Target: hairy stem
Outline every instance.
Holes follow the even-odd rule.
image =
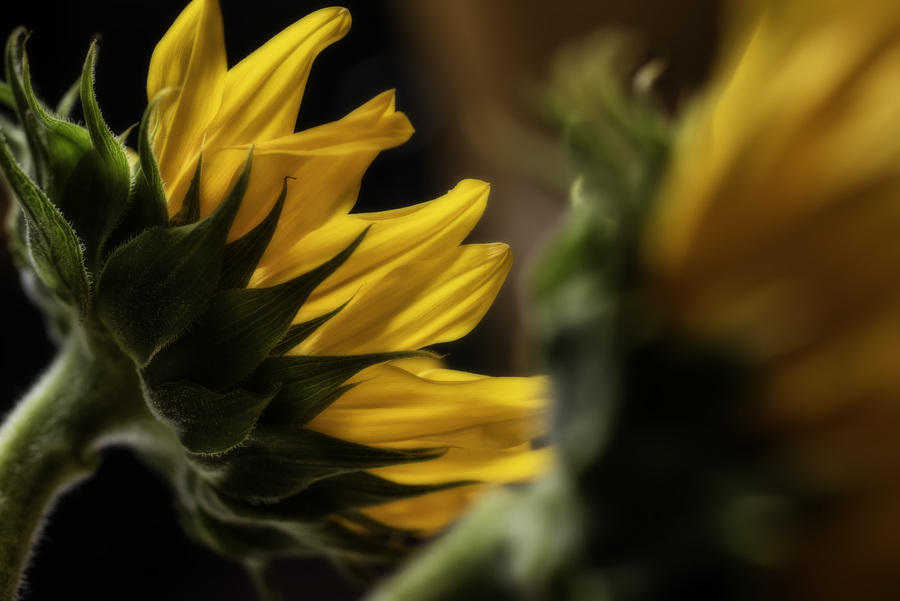
[[[98,464],[100,444],[129,424],[142,419],[146,412],[140,401],[137,379],[133,368],[124,362],[122,356],[104,353],[75,337],[71,337],[47,372],[18,404],[0,427],[0,600],[15,599],[21,586],[23,574],[46,517],[55,501],[66,488],[92,473]]]

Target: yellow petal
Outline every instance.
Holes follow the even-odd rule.
[[[395,366],[417,375],[421,375],[432,378],[431,373],[437,371],[443,371],[444,363],[442,359],[434,356],[417,356],[392,361],[386,364]],[[373,371],[378,369],[381,366],[374,366]],[[358,380],[368,379],[368,375]]]
[[[284,30],[228,71],[222,104],[207,140],[208,145],[212,148],[242,144],[286,136],[293,133],[304,90],[314,58],[324,48],[344,36],[349,29],[351,21],[350,12],[343,8],[325,8],[310,14]]]
[[[367,283],[347,304],[343,310],[323,325],[292,352],[298,354],[352,354],[384,351],[417,349],[428,345],[454,340],[468,333],[484,315],[498,292],[511,266],[512,257],[506,244],[463,245],[448,252],[444,256],[402,265],[376,281]]]
[[[306,236],[286,252],[263,262],[251,281],[251,286],[270,286],[306,272],[337,254],[367,227],[371,226],[362,243],[345,264],[317,288],[302,307],[296,321],[301,322],[326,313],[348,300],[366,282],[375,282],[400,265],[431,256],[459,245],[477,223],[485,208],[489,187],[486,183],[475,180],[465,180],[441,198],[402,209],[373,213],[342,215]]]
[[[510,483],[531,479],[546,472],[549,468],[553,459],[553,449],[547,448],[533,450],[522,444],[522,447],[508,450],[451,448],[439,458],[421,462],[379,468],[371,471],[376,475],[402,484],[432,484],[457,481],[473,481],[498,483]]]
[[[278,197],[285,177],[291,177],[284,209],[275,234],[267,250],[267,257],[278,257],[307,233],[319,227],[336,214],[346,213],[355,202],[363,174],[379,151],[405,142],[413,131],[405,115],[395,111],[393,90],[376,97],[340,120],[283,137],[254,144],[253,165],[247,192],[229,236],[232,240],[246,233],[262,219]],[[251,145],[241,145],[211,152],[204,156],[200,193],[201,215],[209,214],[221,201],[246,158]],[[188,187],[192,173],[191,169],[184,171],[172,193],[179,207]]]
[[[896,202],[900,181],[899,172],[897,182],[887,181],[872,184],[812,217],[795,224],[786,236],[773,236],[765,245],[745,254],[730,267],[726,264],[690,275],[684,271],[679,281],[682,310],[681,320],[693,330],[718,337],[739,338],[751,357],[762,359],[788,352],[808,344],[862,312],[877,310],[883,303],[892,302],[898,285],[893,275],[900,258],[900,205]]]
[[[371,471],[377,475],[404,484],[437,484],[461,481],[481,481],[492,485],[527,480],[545,472],[554,456],[551,449],[533,450],[529,441],[547,433],[547,382],[545,378],[497,378],[445,369],[427,369],[417,376],[395,365],[380,365],[352,379],[357,384],[309,424],[310,428],[340,438],[374,446],[394,448],[450,447],[446,454],[436,459],[406,466],[392,466]],[[363,509],[367,516],[394,527],[432,533],[444,528],[490,486],[472,485]]]
[[[383,366],[388,365],[394,366],[416,375],[431,377],[431,372],[450,371],[454,370],[445,370],[444,361],[439,357],[432,355],[426,355],[424,356],[415,356],[392,360],[388,362],[371,366],[360,371],[352,378],[347,382],[361,382],[375,377],[380,374]],[[484,377],[476,374],[470,374],[473,378]],[[465,374],[468,372],[453,372],[456,374]]]
[[[182,12],[155,48],[151,60],[147,84],[148,98],[152,99],[160,92],[169,88],[174,90],[160,101],[159,123],[155,141],[156,155],[164,182],[171,184],[187,163],[193,164],[195,156],[200,149],[206,128],[215,116],[220,106],[227,67],[222,20],[217,0],[194,0]]]
[[[888,176],[897,176],[900,146],[896,132],[900,113],[897,103],[883,101],[900,93],[896,74],[900,66],[896,31],[900,25],[900,4],[872,0],[850,3],[829,0],[825,2],[758,2],[764,9],[749,33],[732,47],[709,93],[685,121],[647,240],[653,264],[670,279],[728,269],[777,238],[789,237],[797,223],[816,216],[834,204],[852,199],[861,187]],[[848,159],[848,150],[865,148],[865,160]]]
[[[491,378],[447,370],[440,370],[440,379],[416,375],[395,366],[385,365],[376,376],[358,382],[309,424],[310,428],[337,438],[374,445],[412,440],[428,440],[430,445],[460,445],[496,448],[509,448],[523,444],[545,433],[547,421],[547,381],[542,378]]]

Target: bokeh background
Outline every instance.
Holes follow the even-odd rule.
[[[613,27],[631,30],[644,42],[646,58],[662,57],[667,66],[658,86],[667,105],[674,110],[703,81],[716,43],[718,15],[715,0],[417,0],[353,0],[342,3],[353,13],[354,25],[348,37],[323,52],[313,68],[298,123],[300,129],[339,118],[384,89],[398,88],[398,107],[407,113],[418,132],[408,144],[381,154],[364,179],[358,210],[378,210],[436,198],[465,176],[492,182],[491,203],[470,240],[510,242],[517,260],[506,286],[478,329],[462,341],[439,348],[453,367],[498,375],[535,373],[541,368],[529,341],[526,279],[529,262],[562,215],[570,173],[556,133],[540,119],[540,95],[557,49],[597,30]],[[189,542],[179,530],[168,489],[126,451],[110,449],[97,475],[65,495],[50,519],[29,574],[27,601],[44,601],[70,595],[98,600],[254,600],[251,584],[237,565]],[[101,108],[114,130],[122,132],[139,119],[146,102],[144,82],[152,49],[185,4],[184,0],[85,0],[78,2],[7,2],[0,12],[0,31],[4,36],[20,23],[34,32],[27,45],[38,95],[53,104],[77,77],[90,40],[99,34],[101,46],[96,85]],[[0,413],[4,414],[51,360],[54,349],[44,334],[41,318],[23,295],[7,253],[0,256]],[[221,0],[230,65],[304,14],[332,3],[306,0]],[[357,600],[364,593],[321,559],[282,561],[276,571],[292,599]]]

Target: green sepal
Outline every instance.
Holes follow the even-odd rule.
[[[334,520],[323,520],[316,523],[291,522],[282,524],[282,528],[294,535],[301,549],[307,549],[317,554],[348,561],[376,562],[383,564],[395,564],[410,552],[409,540],[397,540],[396,537],[379,539],[361,531],[355,531]]]
[[[202,506],[189,509],[180,506],[180,514],[182,526],[188,534],[200,543],[224,555],[242,559],[261,558],[273,555],[296,555],[297,541],[295,537],[276,526],[249,522],[227,521],[208,512]]]
[[[297,324],[292,325],[275,347],[271,350],[270,354],[278,356],[286,353],[297,346],[322,325],[342,310],[346,306],[346,302],[336,309],[319,317]]]
[[[140,123],[138,135],[138,148],[139,160],[128,202],[121,220],[116,230],[110,237],[108,246],[113,248],[130,239],[145,230],[157,226],[165,226],[168,221],[167,203],[163,184],[158,165],[152,151],[150,124],[153,112],[158,105],[160,98],[155,98],[147,107]]]
[[[225,241],[246,189],[253,155],[248,155],[248,159],[227,196],[211,215],[194,224],[175,228],[155,227],[147,230],[111,254],[102,272],[98,283],[97,306],[99,315],[121,345],[140,365],[144,365],[155,352],[185,330],[205,309],[218,284]]]
[[[252,558],[259,559],[275,556],[313,554],[334,556],[338,554],[359,559],[386,561],[394,561],[400,558],[405,549],[395,537],[372,537],[362,532],[350,530],[332,519],[320,519],[307,522],[291,522],[267,518],[256,519],[243,517],[227,506],[225,497],[194,472],[186,472],[177,487],[183,517],[191,521],[199,516],[188,515],[197,512],[204,525],[205,542],[220,552],[243,559]]]
[[[249,520],[237,517],[222,504],[219,496],[208,486],[200,486],[191,496],[191,508],[182,507],[182,519],[186,530],[197,539],[220,553],[243,560],[285,556],[320,555],[339,556],[366,561],[393,562],[401,558],[408,549],[399,541],[388,539],[380,540],[362,533],[353,531],[332,520],[320,520],[316,522],[280,522],[265,520]]]
[[[5,221],[5,230],[8,238],[7,244],[14,265],[21,270],[31,270],[31,262],[29,259],[30,254],[28,250],[26,229],[27,231],[27,225],[24,212],[17,202],[8,207],[8,211]]]
[[[76,106],[80,101],[81,80],[79,78],[67,89],[55,107],[55,111],[57,115],[63,118],[70,118]]]
[[[0,81],[0,104],[11,109],[16,109],[15,97],[10,84],[5,81]]]
[[[102,118],[93,87],[93,80],[97,48],[96,43],[91,43],[81,75],[80,96],[86,123],[93,149],[81,158],[65,186],[60,204],[61,210],[74,224],[88,250],[86,261],[89,267],[98,268],[107,250],[107,244],[110,236],[120,221],[127,206],[131,188],[131,171],[127,157],[121,144]]]
[[[0,164],[10,185],[15,192],[24,213],[26,224],[26,241],[33,268],[43,284],[61,300],[75,307],[81,315],[86,313],[91,301],[91,295],[89,275],[85,267],[81,244],[74,230],[45,194],[20,168],[7,145],[4,137],[0,134]]]
[[[326,356],[316,355],[304,356],[298,355],[271,357],[264,360],[254,372],[253,380],[258,383],[275,381],[287,383],[302,383],[307,391],[319,391],[339,385],[364,368],[383,362],[419,356],[434,356],[426,351],[395,351],[357,355],[344,355]]]
[[[342,394],[354,386],[345,382],[365,368],[387,361],[425,355],[420,351],[400,351],[387,353],[373,353],[366,355],[310,356],[295,355],[284,357],[269,357],[258,367],[251,380],[253,388],[269,386],[278,381],[282,389],[271,402],[262,419],[272,427],[297,428],[304,426]]]
[[[73,313],[68,306],[61,304],[57,295],[50,291],[37,275],[34,268],[27,242],[28,237],[25,213],[19,203],[13,203],[8,209],[5,226],[8,238],[7,243],[14,266],[20,271],[20,283],[26,295],[45,315],[44,321],[47,333],[54,342],[60,343],[71,327]]]
[[[279,419],[279,425],[288,424],[295,427],[305,426],[331,405],[346,392],[354,388],[356,384],[347,384],[306,394],[304,394],[302,384],[295,383],[288,384],[285,394],[280,397],[271,414],[266,421],[270,424]]]
[[[63,191],[72,173],[84,156],[91,148],[90,135],[85,129],[67,121],[52,116],[34,95],[30,79],[30,72],[25,47],[27,36],[24,28],[19,27],[11,34],[7,42],[5,56],[6,77],[13,99],[17,116],[25,132],[34,162],[34,166],[38,181],[51,201],[61,207]]]
[[[407,485],[394,482],[364,471],[359,471],[339,475],[315,482],[299,493],[273,503],[262,504],[249,502],[220,495],[220,502],[238,517],[249,519],[264,519],[281,521],[306,522],[320,520],[329,515],[370,507],[470,484],[475,482],[454,482],[426,485]]]
[[[145,387],[145,399],[156,416],[174,429],[184,447],[192,453],[222,453],[242,443],[252,431],[260,415],[278,391],[277,386],[265,393],[260,394],[245,390],[234,390],[224,394],[219,394],[193,382],[184,381],[164,384],[153,388]]]
[[[32,171],[31,167],[33,160],[29,150],[28,142],[24,128],[23,128],[9,119],[2,113],[0,113],[0,131],[6,138],[7,143],[20,166],[23,172],[28,173]]]
[[[311,292],[349,257],[367,232],[363,232],[345,249],[318,267],[287,282],[267,288],[231,289],[217,292],[204,312],[186,335],[160,351],[146,367],[145,376],[150,383],[190,379],[215,390],[224,390],[247,378],[283,337],[295,315]]]
[[[441,456],[447,448],[391,449],[371,447],[335,438],[307,429],[276,431],[259,426],[245,443],[221,455],[188,454],[188,458],[196,469],[208,482],[227,495],[268,502],[275,501],[294,495],[321,479],[360,470],[429,460]]]
[[[228,244],[225,249],[222,277],[220,281],[220,288],[225,289],[246,287],[259,261],[262,257],[273,235],[280,217],[287,193],[287,178],[285,178],[281,192],[275,203],[264,220],[242,237]]]
[[[262,420],[271,427],[295,429],[303,426],[325,409],[341,394],[352,386],[343,383],[363,369],[387,361],[423,355],[421,352],[410,351],[340,356],[288,356],[267,358],[257,369],[251,379],[251,388],[261,388],[277,382],[282,386],[280,392],[271,402]]]
[[[87,127],[94,148],[101,157],[109,170],[109,175],[116,179],[116,185],[127,188],[130,172],[127,158],[120,142],[103,119],[96,98],[94,87],[94,77],[97,49],[97,44],[95,40],[90,46],[84,63],[80,85],[80,97]]]
[[[153,99],[145,110],[140,123],[138,137],[139,170],[137,175],[139,188],[142,184],[146,190],[147,200],[149,207],[148,214],[152,214],[156,225],[165,225],[168,216],[166,196],[161,174],[152,147],[150,121],[162,98],[158,97]]]
[[[173,227],[188,225],[195,223],[200,218],[199,190],[202,171],[202,154],[198,159],[194,173],[185,197],[178,213],[171,218],[169,225]]]
[[[139,127],[140,122],[135,122],[130,125],[123,131],[119,134],[114,136],[117,142],[124,148],[127,144],[127,140],[131,135],[134,130]]]
[[[7,40],[4,56],[5,77],[13,98],[13,107],[19,122],[23,128],[33,161],[34,173],[39,183],[46,187],[47,181],[48,150],[39,127],[33,113],[41,114],[42,110],[32,91],[28,74],[27,57],[25,50],[25,44],[29,35],[26,29],[20,26],[13,30]],[[73,167],[81,154],[67,162]],[[85,151],[91,147],[88,137],[87,145],[81,150]],[[32,119],[27,118],[30,114]]]

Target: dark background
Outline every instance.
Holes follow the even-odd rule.
[[[605,2],[506,0],[352,0],[341,3],[351,10],[355,24],[346,38],[322,53],[313,68],[297,128],[302,128],[338,118],[385,89],[397,87],[399,108],[407,113],[418,132],[408,144],[381,154],[365,177],[357,210],[375,210],[420,202],[440,195],[464,177],[480,177],[494,183],[491,203],[483,224],[472,235],[474,241],[501,240],[511,242],[518,261],[506,287],[478,330],[461,342],[442,348],[453,367],[498,375],[532,373],[536,368],[521,317],[522,279],[529,259],[563,208],[562,194],[551,186],[539,185],[467,136],[460,122],[475,103],[492,103],[522,112],[509,97],[521,81],[540,82],[557,43],[607,24],[621,24],[637,30],[648,42],[650,51],[669,58],[670,68],[662,83],[672,106],[704,76],[714,35],[714,0]],[[190,543],[179,530],[168,489],[125,450],[111,449],[97,475],[64,496],[49,521],[28,576],[27,601],[40,601],[72,596],[99,600],[253,600],[250,582],[234,564]],[[33,31],[28,50],[38,95],[53,105],[78,75],[91,38],[100,33],[101,42],[96,83],[100,106],[114,131],[123,131],[139,119],[145,104],[145,77],[152,49],[185,4],[183,0],[96,1],[9,3],[0,11],[0,35],[21,24]],[[0,415],[22,395],[52,358],[53,349],[44,335],[40,317],[23,296],[7,255],[0,255]],[[332,3],[312,1],[222,0],[229,63],[234,63],[302,15]],[[280,563],[278,573],[296,599],[356,599],[362,594],[320,559]]]

